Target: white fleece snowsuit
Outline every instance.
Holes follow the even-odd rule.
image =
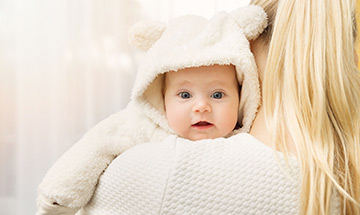
[[[239,117],[240,129],[233,131],[229,136],[242,132],[248,132],[250,128],[260,102],[260,94],[257,70],[254,58],[250,50],[249,41],[255,39],[267,25],[266,15],[260,7],[254,6],[247,6],[235,10],[230,13],[222,12],[218,13],[210,20],[197,16],[184,16],[171,20],[167,25],[156,22],[142,22],[134,26],[130,31],[130,43],[148,52],[139,68],[132,94],[131,101],[126,108],[105,119],[88,131],[80,141],[75,144],[54,164],[45,176],[38,189],[38,215],[49,214],[74,214],[89,201],[93,194],[100,176],[114,158],[134,145],[141,143],[161,141],[174,132],[168,125],[164,112],[163,96],[161,91],[164,73],[190,67],[206,66],[215,64],[226,65],[231,64],[236,67],[238,81],[241,86]]]

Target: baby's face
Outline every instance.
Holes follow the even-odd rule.
[[[179,135],[190,140],[210,139],[227,136],[236,126],[238,117],[239,99],[239,89],[236,74],[235,67],[231,65],[214,65],[210,66],[195,67],[183,69],[176,72],[168,72],[165,77],[165,83],[164,96],[166,115],[170,127]]]

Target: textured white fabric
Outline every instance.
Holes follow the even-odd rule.
[[[281,215],[298,214],[299,189],[300,171],[296,158],[290,156],[290,164],[291,168],[287,168],[281,153],[277,159],[272,149],[259,142],[249,134],[243,133],[226,139],[220,138],[215,141],[211,140],[204,140],[193,142],[184,139],[171,136],[160,143],[149,143],[136,146],[116,158],[101,177],[96,191],[91,201],[82,211],[82,215],[109,215],[126,214],[130,215],[159,214],[165,215],[176,214],[238,214]]]

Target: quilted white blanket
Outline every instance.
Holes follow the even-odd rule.
[[[272,149],[266,146],[247,133],[242,133],[226,139],[204,140],[193,142],[173,136],[160,143],[148,143],[139,145],[125,152],[115,159],[102,176],[94,196],[87,206],[82,210],[81,214],[92,215],[107,215],[126,214],[130,215],[159,214],[165,215],[174,214],[268,214],[279,215],[298,214],[298,202],[300,179],[300,172],[297,159],[290,156],[290,167],[286,166],[284,157],[280,152],[278,158]]]

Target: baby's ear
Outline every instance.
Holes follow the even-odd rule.
[[[231,12],[231,15],[243,31],[248,40],[252,40],[257,38],[267,26],[267,15],[263,9],[261,7],[253,5],[249,5],[249,6],[242,7],[235,10]]]
[[[141,21],[130,28],[128,32],[128,37],[129,43],[133,46],[138,48],[144,51],[148,50],[161,36],[167,26],[163,23],[154,21]]]

